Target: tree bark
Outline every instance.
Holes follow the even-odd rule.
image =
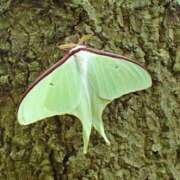
[[[48,180],[74,179],[91,180],[112,180],[121,179],[128,180],[137,179],[141,180],[146,179],[180,179],[180,125],[179,90],[180,56],[180,7],[176,1],[166,0],[136,0],[132,1],[120,0],[113,1],[109,0],[46,0],[42,1],[28,0],[1,0],[0,5],[0,180],[29,180],[33,179]],[[27,87],[41,72],[59,60],[64,54],[55,47],[61,44],[75,42],[84,34],[93,34],[93,38],[87,42],[87,46],[105,50],[127,56],[146,66],[153,78],[153,85],[150,89],[124,96],[112,102],[104,111],[103,118],[107,135],[111,142],[111,147],[107,146],[98,133],[97,134],[93,128],[87,155],[82,154],[82,128],[79,120],[70,116],[53,117],[28,126],[22,126],[17,123],[16,110],[21,95]]]

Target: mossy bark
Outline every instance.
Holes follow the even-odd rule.
[[[28,0],[0,0],[0,7],[0,180],[23,180],[30,179],[51,180],[70,179],[96,180],[137,179],[141,180],[146,179],[154,180],[158,179],[180,179],[180,119],[179,96],[180,50],[180,13],[180,8],[176,1],[166,0],[118,0],[114,1],[108,0],[46,0],[42,1]],[[127,95],[112,102],[105,110],[103,118],[107,135],[111,142],[111,147],[107,146],[101,137],[93,130],[87,155],[82,154],[82,128],[79,120],[69,116],[55,117],[27,126],[19,126],[16,117],[16,109],[20,96],[30,82],[34,80],[40,72],[46,69],[64,55],[55,47],[63,43],[76,41],[79,36],[90,33],[95,36],[86,44],[91,47],[102,49],[127,56],[146,66],[153,79],[153,87],[147,90]]]

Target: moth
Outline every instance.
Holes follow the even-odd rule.
[[[39,76],[28,88],[25,92],[20,102],[17,114],[19,123],[23,125],[27,125],[52,116],[68,114],[76,116],[81,121],[83,129],[83,141],[84,143],[83,152],[86,153],[88,147],[89,139],[92,127],[96,129],[104,139],[107,144],[110,144],[105,132],[102,119],[102,115],[103,111],[108,104],[115,99],[132,92],[143,90],[149,88],[152,84],[151,76],[142,66],[132,61],[126,57],[96,49],[85,47],[87,46],[78,45],[75,47],[71,48],[63,58]]]

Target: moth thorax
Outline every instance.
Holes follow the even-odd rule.
[[[86,76],[87,74],[89,60],[87,56],[83,56],[83,51],[82,53],[81,51],[82,54],[78,54],[80,55],[76,56],[76,60],[79,67],[80,71],[82,75],[82,76]]]

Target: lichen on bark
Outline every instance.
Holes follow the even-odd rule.
[[[180,55],[179,51],[180,47],[180,19],[179,6],[176,1],[137,0],[131,1],[119,0],[115,1],[105,0],[84,0],[80,1],[72,0],[46,0],[42,1],[16,0],[0,1],[0,179],[6,180],[43,179],[47,180],[70,179],[101,179],[105,180],[128,179],[178,179],[180,175],[180,139],[179,134],[180,126],[179,91]],[[104,111],[103,118],[107,135],[111,142],[111,147],[107,146],[101,137],[94,131],[92,132],[88,154],[84,155],[82,151],[82,128],[79,120],[71,116],[53,117],[28,126],[19,126],[16,117],[16,109],[21,94],[26,88],[38,75],[42,71],[49,67],[62,57],[63,53],[56,48],[57,45],[76,40],[80,35],[92,33],[94,38],[87,42],[88,46],[109,51],[127,56],[146,66],[153,79],[153,87],[147,90],[127,95],[112,102]]]

